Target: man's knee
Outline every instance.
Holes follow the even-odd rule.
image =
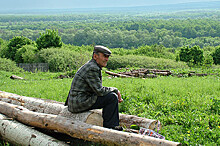
[[[110,99],[111,100],[117,102],[118,102],[118,95],[114,92],[110,92],[108,95]]]

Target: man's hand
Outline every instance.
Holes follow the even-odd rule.
[[[117,94],[118,96],[118,101],[119,103],[123,102],[123,98],[122,100],[120,92],[119,90]]]

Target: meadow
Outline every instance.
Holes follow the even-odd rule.
[[[220,105],[220,79],[219,75],[206,76],[202,77],[183,77],[179,78],[170,76],[166,77],[160,77],[152,79],[130,78],[116,78],[106,75],[103,70],[103,86],[109,86],[116,87],[121,91],[124,102],[120,104],[120,113],[130,114],[151,119],[156,119],[160,120],[162,124],[162,129],[158,132],[165,136],[167,140],[176,141],[180,142],[184,145],[219,145],[220,143],[219,136],[220,138],[220,117],[219,113]],[[65,101],[73,78],[58,79],[57,77],[63,72],[58,73],[44,72],[33,73],[27,72],[10,72],[0,71],[0,90],[25,96],[56,100],[63,102]],[[9,78],[14,74],[24,78],[27,80],[13,80]]]

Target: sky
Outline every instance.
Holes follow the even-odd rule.
[[[0,0],[0,10],[16,10],[35,9],[62,9],[81,8],[92,8],[111,7],[125,7],[140,6],[144,6],[170,4],[184,3],[191,2],[199,2],[216,1],[220,1],[218,0]]]

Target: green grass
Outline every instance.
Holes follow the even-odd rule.
[[[120,104],[120,112],[123,113],[135,115],[151,119],[157,119],[161,121],[163,129],[159,133],[165,136],[167,140],[180,142],[185,145],[219,145],[220,143],[219,136],[220,138],[220,117],[219,113],[220,105],[220,77],[216,75],[201,77],[189,77],[185,78],[169,77],[160,77],[152,79],[128,78],[116,78],[108,77],[104,73],[103,82],[103,86],[109,86],[116,87],[121,91],[124,102]],[[56,79],[61,73],[15,73],[6,72],[0,71],[0,90],[26,96],[50,99],[64,102],[69,91],[72,79]],[[9,77],[13,74],[26,78],[26,80],[11,80]]]

